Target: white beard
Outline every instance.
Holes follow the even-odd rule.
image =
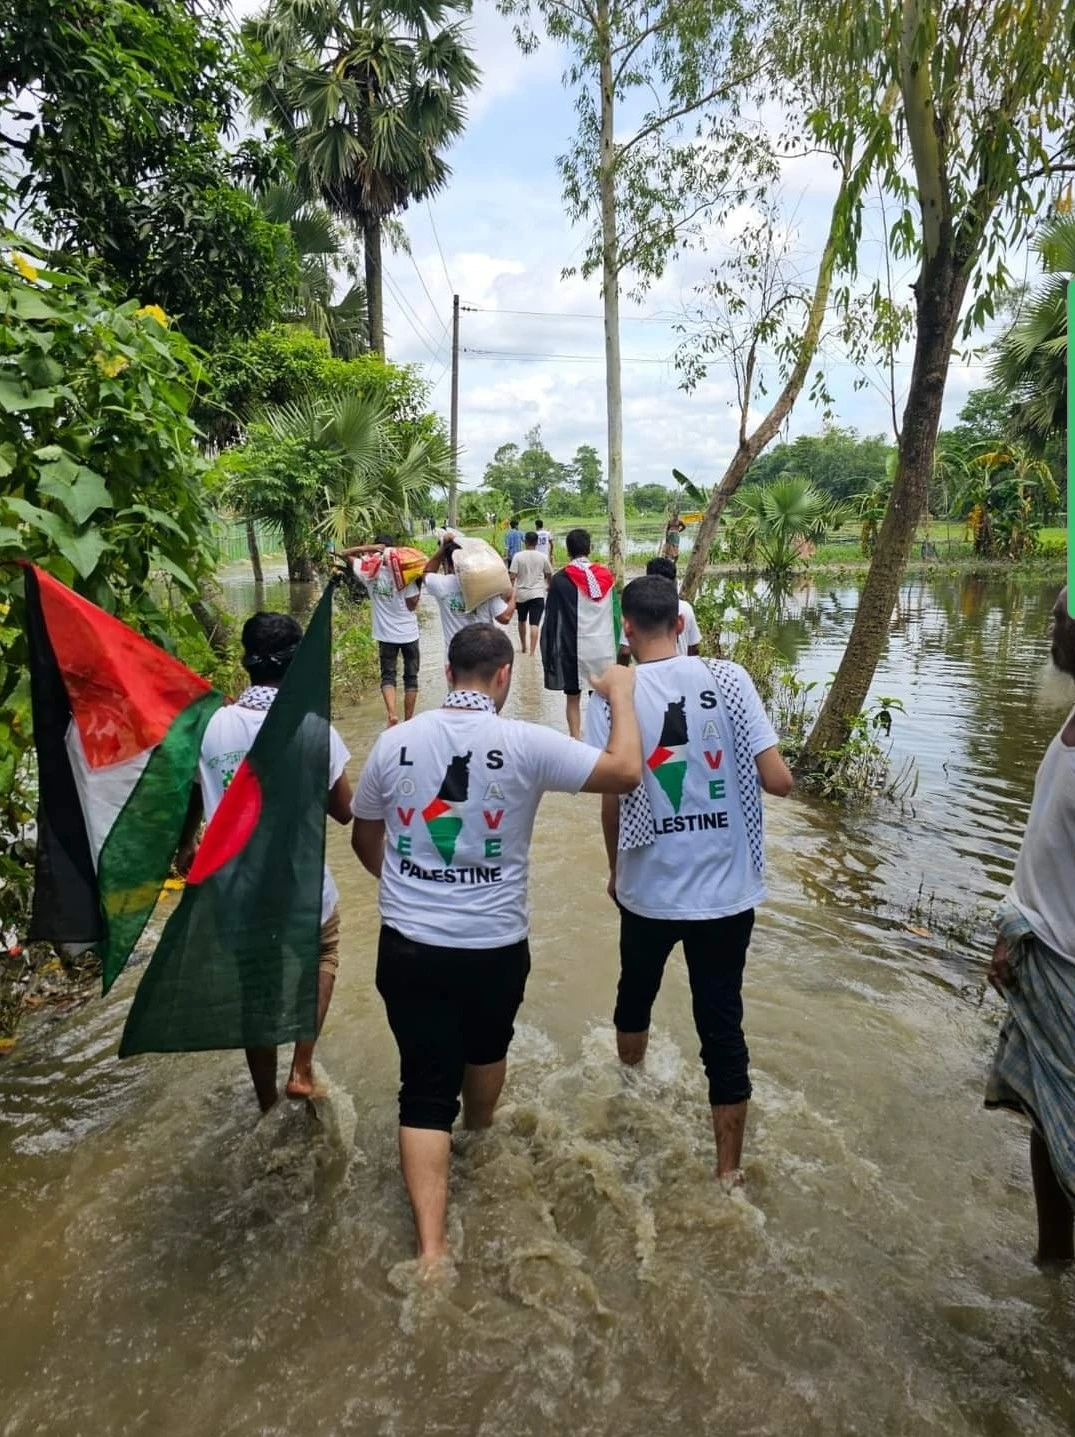
[[[1075,679],[1060,669],[1049,659],[1042,668],[1037,685],[1037,698],[1043,706],[1065,711],[1071,708],[1075,695]]]

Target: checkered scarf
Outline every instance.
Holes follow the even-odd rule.
[[[464,709],[484,711],[496,714],[497,710],[495,702],[489,695],[479,691],[457,689],[448,692],[441,707],[455,709]]]
[[[596,602],[602,598],[601,588],[596,576],[591,571],[591,561],[585,557],[579,557],[571,561],[566,567],[573,567],[579,570],[585,577],[589,597]]]
[[[265,711],[269,710],[278,693],[278,689],[272,686],[258,685],[253,685],[247,687],[239,696],[236,702],[238,706],[260,711]]]
[[[702,659],[717,685],[733,731],[736,779],[753,865],[760,878],[765,870],[763,815],[758,774],[751,747],[746,708],[735,666],[725,661]],[[618,850],[622,852],[650,845],[654,840],[654,816],[643,782],[636,789],[620,798],[620,816]]]

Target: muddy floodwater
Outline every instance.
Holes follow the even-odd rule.
[[[798,800],[767,805],[771,899],[760,913],[747,970],[746,1014],[756,1092],[747,1135],[745,1200],[721,1197],[712,1182],[712,1143],[682,959],[670,962],[645,1072],[625,1076],[615,1062],[610,1017],[616,967],[614,912],[607,898],[596,799],[549,797],[539,814],[532,869],[533,968],[498,1124],[478,1139],[457,1135],[450,1202],[457,1280],[434,1289],[414,1281],[409,1214],[396,1166],[395,1053],[374,986],[375,887],[351,858],[344,829],[330,833],[330,859],[343,896],[340,980],[319,1053],[332,1087],[321,1124],[287,1103],[259,1124],[239,1054],[116,1060],[117,1036],[139,974],[128,971],[108,997],[30,1031],[0,1070],[0,1435],[61,1437],[318,1437],[471,1434],[480,1437],[822,1434],[1069,1437],[1075,1426],[1075,1285],[1036,1273],[1026,1136],[1016,1119],[981,1110],[983,1075],[1000,1017],[997,999],[980,1000],[985,914],[1010,877],[1038,761],[1064,710],[1042,687],[1048,613],[1057,585],[960,578],[907,583],[874,691],[902,699],[893,756],[918,763],[914,797],[852,815]],[[855,587],[821,585],[756,614],[807,675],[823,681],[835,667],[858,600]],[[509,713],[563,725],[560,702],[543,694],[537,660],[519,660]],[[336,716],[357,770],[383,718],[374,698]],[[441,698],[439,627],[423,628],[423,705]]]

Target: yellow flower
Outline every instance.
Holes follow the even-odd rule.
[[[39,272],[29,261],[26,257],[12,250],[8,257],[11,264],[17,269],[24,279],[35,284],[39,278]]]
[[[93,357],[94,362],[102,375],[107,378],[115,378],[129,366],[130,361],[123,355],[106,356],[102,351],[96,351]]]
[[[152,318],[163,328],[167,328],[169,323],[168,318],[163,308],[158,305],[150,304],[141,307],[135,311],[135,318],[147,316]]]

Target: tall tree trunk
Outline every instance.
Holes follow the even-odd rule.
[[[600,148],[599,187],[602,234],[602,285],[606,374],[607,454],[609,533],[609,565],[618,582],[623,581],[626,549],[626,523],[624,493],[622,396],[619,315],[619,256],[615,188],[614,94],[608,0],[597,0],[597,37],[600,50]]]
[[[281,529],[288,571],[288,578],[291,583],[310,583],[316,578],[316,571],[313,559],[306,553],[304,545],[298,535],[285,526]]]
[[[384,338],[382,270],[381,225],[380,219],[372,219],[363,226],[365,274],[368,320],[368,340],[370,352],[384,356]]]
[[[264,577],[255,524],[253,520],[249,518],[245,521],[245,528],[249,557],[251,562],[254,580],[257,585],[263,584]]]
[[[692,599],[697,591],[705,572],[711,547],[725,507],[738,489],[750,466],[776,435],[798,399],[817,351],[830,295],[838,241],[838,227],[844,206],[848,182],[847,174],[834,203],[829,231],[819,264],[815,288],[795,362],[782,390],[767,414],[750,435],[746,431],[753,383],[745,387],[737,448],[720,482],[711,495],[695,537],[682,588],[683,598]]]
[[[189,607],[217,659],[225,659],[228,654],[231,625],[231,620],[224,609],[222,592],[213,579],[206,579],[199,583],[197,597],[189,599]]]
[[[901,428],[897,467],[891,497],[883,520],[849,640],[835,678],[798,762],[801,772],[819,767],[823,754],[839,747],[847,737],[851,720],[861,711],[887,640],[892,615],[918,523],[925,505],[950,360],[970,267],[957,264],[949,242],[925,266],[915,287],[917,331],[913,370]]]

